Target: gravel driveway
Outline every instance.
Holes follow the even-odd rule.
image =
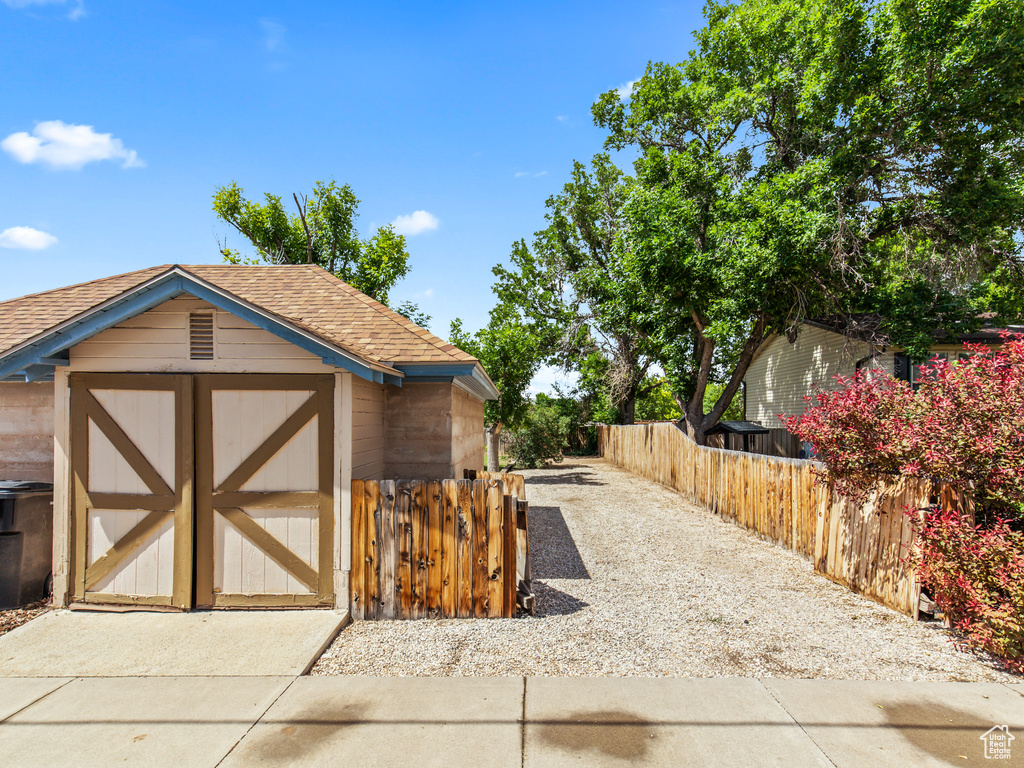
[[[685,502],[677,493],[595,459],[575,460],[547,469],[526,472],[537,616],[513,619],[358,622],[347,626],[313,669],[312,674],[386,675],[671,676],[720,676],[960,681],[1019,681],[980,658],[956,651],[939,625],[913,621],[815,575],[809,562]]]

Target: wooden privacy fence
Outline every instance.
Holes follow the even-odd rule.
[[[907,560],[914,548],[913,522],[904,510],[925,508],[936,496],[944,506],[964,506],[968,502],[951,487],[916,478],[901,478],[884,482],[865,504],[857,504],[814,482],[815,462],[749,454],[698,446],[672,422],[646,425],[599,427],[599,451],[605,459],[634,473],[677,490],[693,502],[810,558],[817,573],[858,593],[916,618],[920,595],[919,583]]]
[[[352,481],[352,568],[350,578],[350,612],[354,619],[402,619],[470,617],[514,617],[517,603],[517,498],[506,491],[506,484],[500,480],[480,479],[475,480],[401,481]]]

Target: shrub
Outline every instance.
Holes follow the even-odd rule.
[[[945,480],[973,491],[981,512],[1021,518],[1024,510],[1024,337],[1006,338],[1004,346],[994,353],[982,346],[973,347],[974,356],[951,364],[941,360],[925,368],[926,377],[916,393],[905,383],[881,374],[860,372],[849,378],[837,377],[838,390],[818,393],[803,416],[786,418],[787,429],[812,444],[839,491],[861,499],[884,473]]]
[[[550,461],[561,462],[569,428],[569,418],[560,414],[554,404],[549,402],[537,402],[532,405],[524,427],[512,432],[507,444],[507,450],[514,458],[518,466],[528,468],[544,467]]]
[[[960,635],[955,641],[960,645],[987,651],[1001,658],[1006,667],[1018,673],[1024,673],[1024,533],[1014,531],[1003,521],[998,520],[986,527],[974,526],[958,512],[932,510],[918,530],[920,545],[917,566],[923,583]]]

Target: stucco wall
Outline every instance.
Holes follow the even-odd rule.
[[[834,386],[833,377],[838,374],[850,375],[855,371],[857,362],[878,350],[863,342],[851,341],[841,335],[811,326],[803,326],[793,345],[784,337],[778,336],[769,341],[751,365],[744,379],[746,387],[746,419],[773,428],[781,426],[778,414],[801,415],[805,407],[804,397],[814,393],[819,387],[827,389]],[[873,357],[868,366],[892,372],[893,356],[891,352]]]
[[[485,438],[483,429],[484,421],[484,402],[457,387],[453,387],[452,420],[452,460],[453,476],[457,479],[462,479],[464,469],[483,470],[485,445]]]
[[[0,386],[0,480],[25,480],[53,482],[54,433],[54,386],[52,382],[2,382]]]
[[[446,382],[414,384],[405,382],[402,387],[385,385],[385,476],[389,478],[414,479],[442,479],[452,477],[451,435],[452,431],[452,385]]]
[[[396,479],[461,479],[465,468],[482,469],[484,446],[483,429],[484,403],[453,384],[447,383],[405,383],[402,387],[385,385],[385,421],[384,476]]]

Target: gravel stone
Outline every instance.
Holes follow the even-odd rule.
[[[530,535],[537,615],[509,619],[468,619],[356,622],[345,628],[311,671],[316,675],[441,676],[632,676],[813,678],[1020,682],[989,658],[955,650],[948,632],[935,622],[916,622],[814,574],[811,562],[685,501],[678,493],[595,459],[573,459],[550,468],[525,472],[530,506]]]
[[[24,624],[49,610],[49,605],[48,601],[40,601],[15,609],[8,609],[0,611],[0,636]]]

